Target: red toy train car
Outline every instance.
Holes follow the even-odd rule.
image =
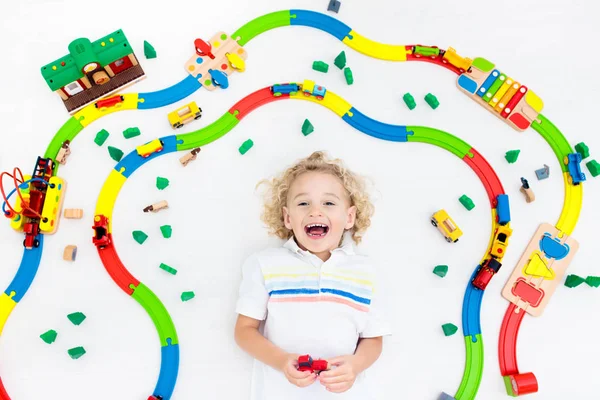
[[[492,278],[500,269],[502,264],[498,260],[494,258],[490,258],[481,266],[472,282],[473,285],[477,288],[483,290],[487,287]]]
[[[313,360],[310,355],[303,355],[298,358],[298,370],[301,371],[320,372],[328,369],[328,362],[325,360]]]

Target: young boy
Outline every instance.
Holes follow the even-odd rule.
[[[269,185],[262,219],[270,229],[270,233],[288,241],[281,247],[264,250],[250,256],[242,267],[242,278],[236,310],[238,317],[235,328],[235,340],[240,347],[255,358],[251,400],[338,399],[371,399],[372,395],[363,381],[362,373],[376,361],[382,350],[382,336],[391,334],[388,324],[378,307],[375,285],[375,270],[368,258],[355,252],[353,242],[359,243],[362,235],[370,225],[373,208],[361,178],[350,171],[338,160],[328,160],[323,152],[315,152],[284,172],[280,177],[261,182]],[[306,355],[327,361],[328,369],[320,373],[298,370],[298,356]],[[264,336],[258,329],[264,319]]]

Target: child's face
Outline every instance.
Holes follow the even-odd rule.
[[[287,228],[293,230],[296,239],[300,247],[313,253],[322,258],[329,258],[329,252],[338,247],[345,229],[351,229],[354,225],[356,214],[356,206],[350,206],[350,199],[339,179],[330,174],[315,172],[307,172],[296,178],[289,189],[287,202],[287,206],[283,208],[284,223]]]

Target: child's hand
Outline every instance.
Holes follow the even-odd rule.
[[[282,371],[290,383],[299,387],[305,387],[311,385],[316,379],[316,374],[308,371],[298,371],[298,360],[299,354],[288,354],[284,365]]]
[[[332,358],[328,362],[329,367],[335,366],[336,368],[321,372],[318,377],[318,380],[325,386],[328,391],[336,393],[341,393],[346,391],[352,387],[357,377],[356,367],[354,365],[354,355],[348,355]]]

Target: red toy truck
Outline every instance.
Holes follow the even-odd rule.
[[[328,369],[328,362],[325,360],[313,360],[310,355],[303,355],[298,358],[298,370],[301,371],[319,372],[324,371]]]
[[[475,287],[484,291],[491,280],[494,275],[498,272],[502,265],[499,261],[494,258],[490,258],[482,265],[472,282]]]

